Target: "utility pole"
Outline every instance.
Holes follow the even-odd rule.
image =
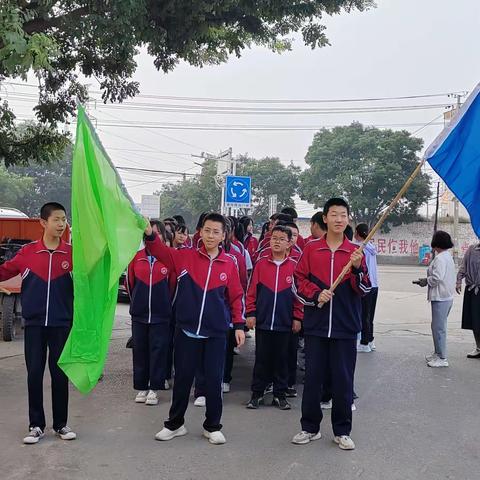
[[[204,152],[203,151],[199,157],[207,160],[215,160],[217,165],[217,173],[215,176],[215,182],[217,187],[221,189],[221,200],[220,211],[222,215],[227,214],[225,207],[225,190],[226,176],[236,172],[236,160],[233,159],[232,154],[232,149],[231,147],[217,155],[212,155]]]

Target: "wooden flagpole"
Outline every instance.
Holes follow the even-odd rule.
[[[362,253],[364,248],[383,224],[390,213],[404,195],[417,176],[420,172],[422,167],[425,163],[425,159],[422,160],[412,173],[398,193],[384,212],[361,245],[359,249]],[[341,272],[330,288],[330,292],[334,291],[342,281],[344,277],[350,270],[352,266],[352,261],[350,260]],[[323,304],[319,303],[320,308]]]

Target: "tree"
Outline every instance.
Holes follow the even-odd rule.
[[[31,178],[33,181],[31,186],[16,202],[16,207],[32,217],[38,216],[41,206],[45,203],[52,201],[61,203],[67,210],[67,214],[70,218],[71,206],[71,186],[72,164],[72,157],[73,151],[70,143],[61,160],[52,161],[47,164],[38,164],[34,163],[29,165],[12,167],[8,169],[9,174],[13,176],[19,176],[22,178]]]
[[[273,194],[277,194],[278,210],[288,206],[294,206],[294,198],[298,185],[298,177],[300,173],[300,167],[295,167],[292,162],[288,167],[282,164],[278,158],[274,157],[266,157],[258,160],[244,156],[240,156],[237,161],[237,174],[252,177],[252,203],[253,211],[252,216],[256,224],[263,221],[268,218],[268,197]]]
[[[26,195],[28,191],[32,188],[33,183],[33,179],[28,177],[24,177],[7,172],[4,166],[0,164],[0,207],[6,207],[17,208],[21,210],[20,203],[21,198]]]
[[[115,0],[3,0],[0,4],[0,78],[25,77],[32,70],[38,78],[40,98],[35,110],[39,121],[54,126],[59,122],[65,122],[75,111],[77,98],[84,102],[87,98],[87,90],[80,80],[80,75],[98,80],[104,101],[117,102],[136,95],[139,91],[139,84],[131,80],[137,66],[135,58],[140,46],[146,46],[156,68],[165,72],[171,71],[181,60],[196,66],[224,63],[232,53],[239,57],[244,49],[254,44],[266,46],[277,53],[292,47],[288,36],[294,32],[301,32],[305,44],[313,48],[328,45],[325,28],[320,21],[322,16],[367,9],[374,6],[373,0],[302,0],[294,2],[290,0],[263,1],[237,0],[212,1],[202,0]],[[8,155],[12,151],[0,152],[6,163],[13,163],[17,157]]]
[[[8,107],[8,105],[5,101],[0,107],[0,162],[3,162],[7,167],[11,165],[46,164],[57,160],[62,157],[69,142],[69,138],[68,134],[58,132],[54,127],[42,124],[37,124],[33,122],[27,122],[17,126],[15,123],[15,117]]]
[[[221,195],[221,188],[215,183],[216,167],[216,162],[213,160],[204,160],[201,174],[196,178],[187,180],[174,184],[165,184],[161,190],[154,193],[160,194],[160,206],[162,219],[174,215],[183,215],[190,228],[194,227],[200,214],[205,211],[220,211]]]
[[[315,136],[305,158],[308,167],[300,176],[299,194],[301,198],[314,204],[316,208],[322,207],[327,198],[338,196],[345,197],[351,206],[354,222],[364,221],[371,226],[397,193],[418,164],[420,160],[417,154],[422,148],[423,143],[421,139],[413,137],[406,131],[381,130],[373,127],[365,127],[358,122],[350,125],[320,130]],[[388,219],[396,224],[413,220],[416,216],[419,208],[430,197],[430,177],[425,173],[421,173],[417,178]]]
[[[237,175],[252,176],[253,216],[255,222],[264,221],[268,216],[268,195],[277,194],[279,208],[294,205],[293,197],[296,191],[300,169],[292,165],[286,166],[282,164],[278,158],[267,157],[259,160],[240,155],[237,159]],[[164,218],[172,215],[179,214],[184,216],[188,225],[192,228],[196,223],[199,215],[205,211],[220,211],[221,191],[215,180],[216,172],[216,161],[209,159],[204,162],[201,174],[193,180],[187,180],[174,184],[167,184],[158,192],[161,196],[161,213]],[[246,213],[240,210],[240,214]]]

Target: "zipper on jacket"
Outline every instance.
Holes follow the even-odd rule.
[[[151,306],[152,286],[152,277],[155,260],[153,260],[152,264],[149,260],[150,271],[149,282],[149,313],[148,322],[150,325],[151,321]]]
[[[46,311],[45,326],[48,326],[49,306],[50,289],[51,277],[52,262],[53,256],[53,252],[48,252],[49,254],[49,266],[48,275],[47,292],[46,307]]]
[[[332,327],[333,315],[333,296],[330,301],[329,317],[329,321],[328,338],[332,337],[331,336]],[[334,278],[333,280],[334,262],[334,256],[335,252],[331,252],[330,273],[330,289],[333,284]]]
[[[199,313],[198,327],[196,333],[198,336],[201,329],[202,319],[206,300],[207,290],[211,273],[213,262],[214,260],[210,259],[210,262],[208,270],[207,277],[204,289],[201,307],[200,314]]]
[[[271,325],[270,330],[273,330],[274,325],[274,321],[276,309],[277,298],[278,286],[278,282],[280,265],[276,265],[276,277],[275,284],[274,301],[272,315]]]

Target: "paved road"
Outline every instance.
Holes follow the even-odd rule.
[[[134,404],[131,383],[131,352],[123,347],[129,334],[129,321],[127,305],[119,305],[105,380],[86,398],[72,390],[70,409],[70,423],[80,436],[75,442],[63,442],[49,434],[36,446],[24,446],[21,442],[25,429],[27,408],[24,363],[21,338],[11,344],[0,343],[0,455],[2,480],[22,480],[33,477],[54,480],[78,480],[155,478],[173,480],[262,479],[267,478],[296,480],[323,479],[477,479],[480,465],[480,449],[478,445],[480,393],[480,361],[466,359],[464,354],[472,348],[471,334],[460,330],[461,299],[457,299],[450,318],[449,331],[450,368],[433,370],[425,366],[423,355],[431,350],[429,330],[429,311],[424,292],[409,282],[425,273],[424,269],[408,267],[381,267],[381,288],[377,318],[377,352],[359,355],[355,389],[359,395],[352,436],[358,446],[354,452],[342,452],[333,443],[328,412],[322,427],[324,438],[307,446],[294,446],[288,442],[299,429],[300,397],[293,401],[293,410],[285,412],[268,407],[255,411],[245,410],[253,357],[253,339],[235,360],[232,393],[225,395],[224,431],[228,442],[225,446],[213,446],[201,437],[202,409],[191,407],[187,413],[189,435],[164,444],[153,439],[168,411],[169,392],[162,393],[160,405],[153,407]]]

